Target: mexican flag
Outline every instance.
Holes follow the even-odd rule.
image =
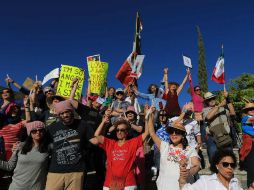
[[[224,58],[223,47],[222,45],[222,50],[221,54],[218,59],[216,63],[215,67],[212,74],[212,78],[211,79],[215,82],[221,84],[225,84],[224,68]]]

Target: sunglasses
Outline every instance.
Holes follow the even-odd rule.
[[[7,90],[8,91],[2,91],[2,94],[6,94],[11,92]]]
[[[118,129],[117,127],[116,132],[126,132],[126,129]]]
[[[195,89],[195,91],[201,91],[201,89]]]
[[[47,90],[49,91],[45,91],[45,95],[46,94],[50,92],[52,92],[52,90]]]
[[[159,114],[159,116],[167,116],[167,114]]]
[[[119,95],[123,95],[125,93],[116,93],[117,97]]]
[[[172,127],[171,126],[168,130],[168,133],[171,135],[175,134],[176,135],[183,135],[186,133],[178,129],[176,129]]]
[[[222,162],[222,166],[225,168],[228,168],[229,166],[233,169],[237,168],[236,167],[236,163]]]
[[[44,132],[44,129],[36,129],[31,131],[32,134],[36,134],[37,132],[41,133]]]

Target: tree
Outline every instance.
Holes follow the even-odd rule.
[[[207,71],[205,59],[205,51],[204,44],[201,32],[199,26],[197,26],[198,40],[198,77],[199,85],[204,93],[209,91],[208,90],[207,75]]]
[[[229,90],[230,98],[232,99],[236,112],[236,119],[238,123],[240,123],[242,116],[242,108],[243,108],[245,104],[243,99],[246,99],[250,101],[254,96],[254,76],[253,74],[243,73],[238,77],[230,81],[229,86]]]

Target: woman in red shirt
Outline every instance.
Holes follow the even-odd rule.
[[[100,135],[104,129],[104,128],[109,121],[109,115],[106,114],[104,117],[102,122],[98,128],[95,133],[95,137],[90,141],[94,144],[99,144],[99,146],[105,150],[107,157],[107,166],[106,176],[104,184],[104,190],[112,189],[119,190],[132,190],[136,189],[135,166],[134,162],[136,158],[137,149],[143,146],[143,142],[146,138],[148,134],[148,125],[153,125],[153,114],[151,114],[148,120],[145,125],[145,132],[138,136],[127,141],[128,131],[130,128],[130,123],[123,119],[118,121],[114,123],[116,130],[117,140],[113,140],[106,137]]]

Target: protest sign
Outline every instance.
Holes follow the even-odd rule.
[[[183,55],[183,61],[185,66],[189,68],[193,68],[192,67],[191,59],[188,57]]]
[[[130,76],[135,78],[137,79],[141,76],[142,72],[142,66],[145,55],[137,55],[136,59],[135,60],[133,65],[132,66],[132,70]]]
[[[79,80],[76,92],[74,98],[78,100],[81,97],[82,89],[84,81],[84,70],[81,68],[76,67],[67,65],[62,65],[60,74],[59,81],[56,94],[65,97],[69,97],[72,89],[72,86],[71,88],[73,78],[78,78]]]
[[[30,77],[27,77],[22,86],[29,90],[31,90],[33,86],[34,82]]]
[[[90,89],[91,93],[95,93],[100,94],[105,92],[106,85],[106,81],[108,69],[108,63],[104,62],[96,61],[89,61],[88,64],[88,69],[90,81],[91,81],[90,85]]]

